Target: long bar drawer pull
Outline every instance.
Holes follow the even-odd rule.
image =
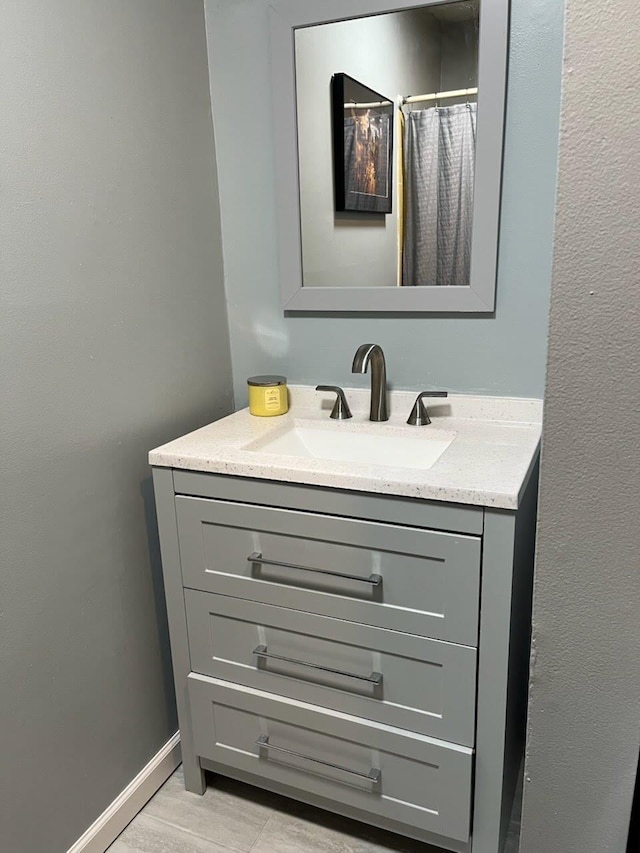
[[[268,735],[260,735],[256,742],[256,746],[262,749],[283,753],[292,756],[327,767],[338,770],[364,780],[377,784],[381,781],[381,771],[373,768],[367,773],[363,773],[335,764],[311,757],[295,751],[282,747],[273,745],[269,743]]]
[[[379,586],[382,582],[382,576],[378,574],[372,574],[367,577],[331,571],[329,570],[310,567],[279,561],[265,559],[260,552],[253,552],[247,559],[247,561],[254,564],[275,566],[322,574],[343,579],[357,581],[369,584],[373,586]]]
[[[268,647],[265,645],[259,645],[253,651],[253,655],[260,658],[277,660],[318,670],[338,675],[357,679],[371,683],[375,685],[381,685],[383,676],[378,672],[373,672],[368,676],[341,670],[321,665],[268,652]]]

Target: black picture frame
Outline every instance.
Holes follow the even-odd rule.
[[[335,212],[374,213],[388,214],[392,212],[393,188],[393,146],[394,102],[343,72],[333,74],[331,82],[331,95],[334,177]]]

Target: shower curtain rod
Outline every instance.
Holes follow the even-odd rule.
[[[476,86],[475,88],[471,88],[438,92],[420,95],[410,96],[406,96],[402,98],[402,103],[404,104],[443,99],[446,98],[461,97],[475,95],[479,92]]]
[[[362,109],[369,108],[373,108],[387,106],[393,106],[392,102],[388,100],[383,101],[362,103],[358,102],[349,102],[344,104],[344,109],[351,108]]]
[[[444,91],[412,96],[404,96],[400,99],[403,104],[414,103],[448,98],[469,96],[478,94],[478,87],[472,88]],[[358,102],[349,102],[344,104],[344,109],[351,108],[361,109],[370,108],[374,108],[386,106],[391,106],[392,102],[388,100],[362,103]]]

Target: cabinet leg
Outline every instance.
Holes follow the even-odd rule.
[[[182,762],[183,760],[183,769],[185,784],[185,789],[190,792],[203,795],[206,789],[205,773],[200,766],[199,761],[197,757],[184,755],[183,750]]]

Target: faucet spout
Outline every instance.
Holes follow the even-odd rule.
[[[371,383],[370,420],[376,422],[387,421],[389,418],[387,400],[386,369],[385,357],[382,348],[376,344],[363,344],[357,350],[353,360],[352,373],[366,373],[370,364]]]

